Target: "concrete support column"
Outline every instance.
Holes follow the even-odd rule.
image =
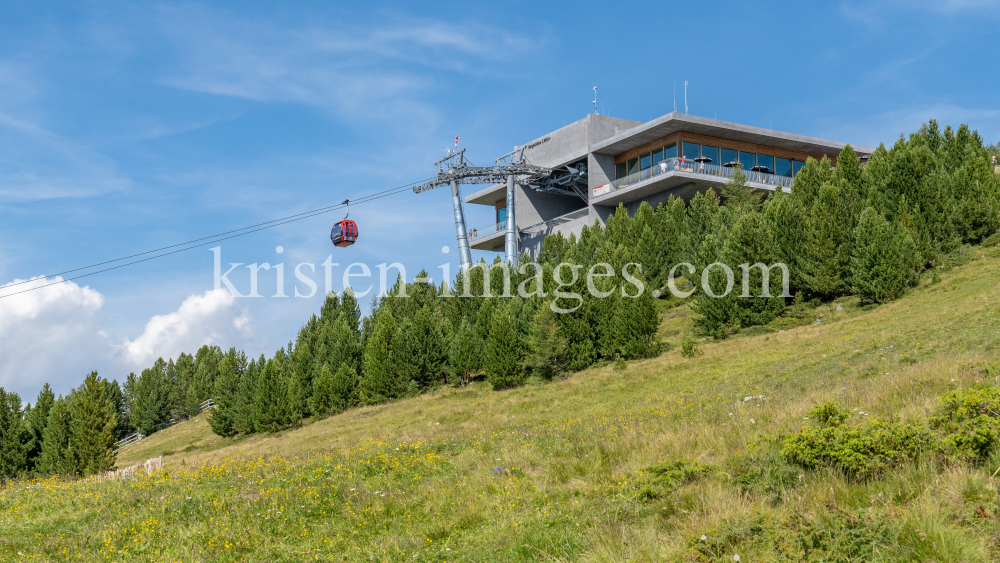
[[[506,261],[516,268],[518,259],[518,234],[516,230],[514,197],[515,191],[515,181],[514,176],[507,176],[506,215],[505,252]]]
[[[466,227],[460,192],[456,181],[452,180],[450,184],[452,193],[455,217],[457,237],[457,243],[461,269],[466,272],[471,266],[471,252]]]

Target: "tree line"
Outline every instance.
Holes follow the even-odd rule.
[[[548,235],[534,261],[523,255],[520,269],[482,262],[442,284],[397,282],[388,294],[373,300],[370,314],[363,317],[353,293],[329,294],[319,312],[302,326],[295,340],[268,357],[248,358],[244,352],[208,346],[129,375],[123,387],[90,374],[82,386],[57,400],[46,385],[35,404],[22,411],[16,394],[0,394],[0,476],[29,472],[84,474],[113,466],[111,443],[132,431],[148,434],[196,413],[207,398],[216,401],[208,419],[214,432],[223,436],[273,432],[360,405],[370,405],[417,395],[443,385],[462,385],[481,376],[497,390],[521,385],[528,377],[547,379],[600,363],[655,356],[663,348],[656,338],[659,305],[651,290],[664,287],[675,264],[690,263],[694,271],[680,270],[679,283],[692,291],[696,327],[706,335],[722,338],[743,328],[767,324],[784,315],[794,300],[828,300],[851,294],[868,303],[897,299],[927,269],[938,265],[942,256],[965,244],[976,244],[997,231],[1000,206],[1000,181],[990,162],[992,148],[966,126],[941,130],[933,120],[890,148],[880,145],[864,165],[850,146],[844,148],[833,167],[829,159],[809,160],[796,177],[791,193],[765,194],[746,185],[745,176],[737,172],[717,195],[712,189],[686,202],[674,197],[656,207],[643,203],[631,217],[621,205],[605,222],[583,227],[580,236]],[[741,287],[722,298],[709,297],[696,281],[715,262],[731,265],[782,262],[789,268],[790,299],[772,290],[772,298],[740,297]],[[599,264],[609,264],[611,273],[630,272],[646,291],[637,291],[614,276],[587,276]],[[723,294],[727,281],[718,267],[705,274],[714,294]],[[761,270],[752,269],[748,278],[749,295],[760,296],[764,285]]]

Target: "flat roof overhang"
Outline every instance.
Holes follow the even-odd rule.
[[[674,112],[624,131],[591,146],[591,153],[615,156],[676,132],[685,132],[731,140],[781,148],[813,154],[837,154],[847,143],[812,137],[678,113]],[[851,144],[855,151],[860,155],[871,154],[875,149],[871,147]]]
[[[726,182],[725,178],[683,171],[673,171],[614,190],[609,193],[591,199],[591,205],[602,207],[617,207],[620,203],[625,204],[649,198],[654,195],[666,192],[677,197],[688,200],[698,193],[704,193],[709,189],[714,189],[718,194]],[[747,186],[767,191],[774,191],[779,186],[755,182],[747,182]]]
[[[464,199],[465,203],[477,204],[494,206],[497,201],[506,198],[506,184],[493,184],[468,195]]]

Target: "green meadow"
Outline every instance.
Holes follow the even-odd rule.
[[[720,340],[698,339],[693,357],[682,356],[682,342],[693,337],[692,310],[683,302],[661,302],[659,334],[666,350],[657,357],[620,366],[600,365],[552,382],[534,381],[508,391],[493,391],[483,380],[377,406],[357,408],[283,432],[232,439],[213,435],[204,415],[168,428],[118,452],[118,468],[163,455],[163,472],[115,481],[49,479],[8,481],[0,490],[0,559],[7,561],[746,561],[988,561],[1000,558],[1000,497],[996,491],[1000,456],[989,444],[979,457],[963,456],[930,420],[941,413],[947,392],[1000,386],[1000,249],[967,248],[956,266],[929,276],[897,302],[861,308],[856,297],[800,308],[797,320]],[[817,433],[826,425],[813,406],[839,404],[840,429],[861,443],[848,457],[807,457],[788,448],[803,429]],[[928,439],[922,447],[891,446],[895,430],[909,428]],[[865,455],[888,448],[885,459]]]

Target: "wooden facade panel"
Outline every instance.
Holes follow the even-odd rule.
[[[673,143],[687,141],[694,143],[741,151],[749,153],[755,153],[796,160],[805,162],[806,158],[811,157],[820,161],[824,155],[820,154],[812,154],[799,151],[713,137],[691,133],[677,132],[625,152],[615,157],[615,163],[617,164],[664,147]],[[836,163],[837,154],[829,154],[832,165]]]

